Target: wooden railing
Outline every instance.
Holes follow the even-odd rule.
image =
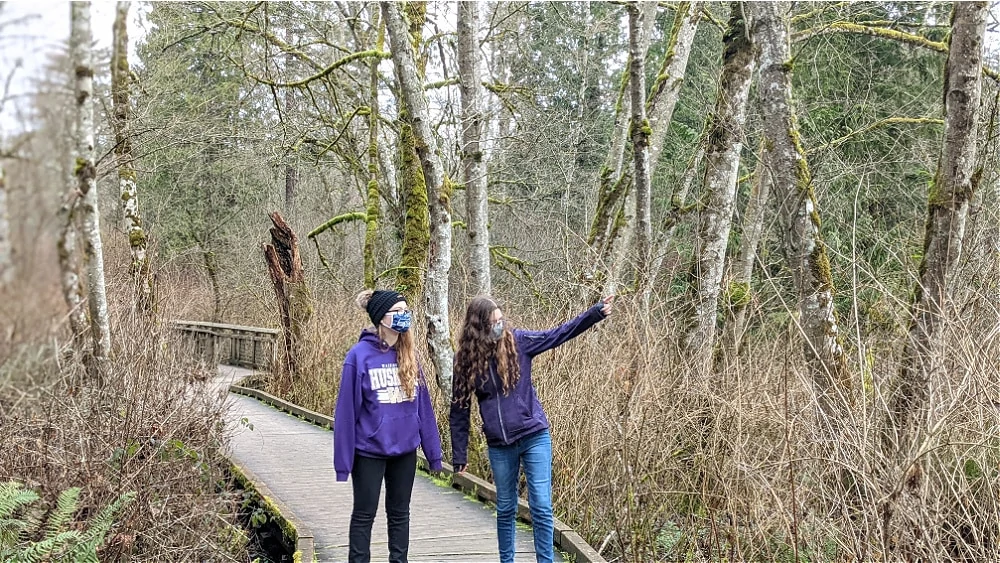
[[[253,369],[268,370],[274,363],[280,331],[274,329],[194,321],[179,320],[171,322],[173,326],[190,338],[196,354],[211,363],[232,365]]]

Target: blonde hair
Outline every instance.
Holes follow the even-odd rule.
[[[416,358],[414,338],[412,332],[408,331],[399,334],[395,345],[395,349],[397,354],[398,374],[402,388],[407,398],[411,400],[415,398],[415,393],[419,380],[419,366]],[[367,311],[367,305],[373,294],[374,290],[368,289],[359,293],[356,297],[355,302],[360,309]],[[382,326],[376,324],[375,329],[381,339]]]

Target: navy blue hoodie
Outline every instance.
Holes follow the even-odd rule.
[[[439,433],[424,375],[421,369],[414,399],[406,399],[399,377],[396,349],[384,347],[379,336],[367,328],[346,355],[334,417],[334,464],[338,481],[346,481],[353,468],[355,453],[370,457],[382,458],[407,454],[421,447],[433,470],[441,470],[442,453]]]
[[[514,330],[520,374],[517,384],[507,395],[503,394],[500,377],[494,360],[489,363],[489,373],[487,378],[477,377],[474,391],[483,421],[483,430],[489,446],[497,447],[509,445],[524,437],[548,428],[549,423],[533,386],[531,374],[531,362],[534,356],[556,347],[582,333],[604,318],[602,311],[603,303],[598,303],[574,319],[556,328],[544,331]],[[467,464],[467,451],[470,420],[470,407],[452,401],[449,419],[454,465],[463,465]]]

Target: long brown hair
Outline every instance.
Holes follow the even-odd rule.
[[[453,388],[453,400],[464,406],[469,403],[478,378],[484,382],[488,379],[489,361],[496,360],[502,391],[506,395],[516,386],[520,375],[515,340],[512,332],[505,322],[504,332],[499,342],[492,340],[491,335],[492,324],[491,319],[493,312],[499,308],[497,304],[491,297],[480,296],[473,299],[468,305],[454,361]]]
[[[399,334],[395,346],[397,355],[398,375],[401,385],[406,397],[411,400],[415,398],[415,390],[418,383],[418,365],[415,352],[415,345],[412,331],[407,331]],[[356,296],[356,303],[364,311],[373,293],[373,290],[364,290]],[[382,331],[384,327],[380,324],[375,324],[375,333],[382,339]]]

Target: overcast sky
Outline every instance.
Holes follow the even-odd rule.
[[[70,4],[65,1],[37,0],[3,1],[0,16],[0,80],[5,81],[14,72],[9,94],[11,98],[4,106],[0,116],[0,137],[22,129],[24,122],[23,116],[29,107],[29,95],[33,88],[33,81],[40,76],[49,55],[65,48],[70,32]],[[93,1],[92,6],[92,29],[97,49],[110,50],[116,1]],[[143,22],[139,12],[142,7],[139,2],[133,2],[130,11],[129,32],[130,46],[130,57],[134,63],[135,41],[144,35]]]

